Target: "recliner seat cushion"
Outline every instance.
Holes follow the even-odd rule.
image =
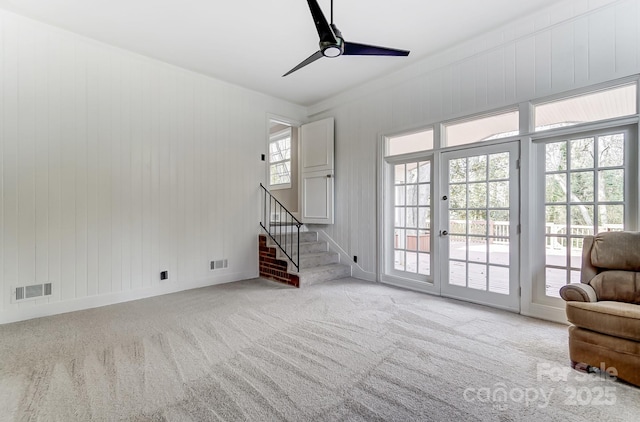
[[[640,304],[640,273],[628,271],[610,270],[599,273],[589,283],[595,291],[598,301],[616,301],[636,304]]]
[[[636,341],[640,341],[640,305],[628,303],[608,301],[602,301],[598,302],[567,302],[566,307],[567,317],[569,321],[578,327],[613,336]]]
[[[640,232],[603,232],[595,235],[593,246],[591,252],[591,262],[593,266],[603,269],[634,271],[640,271]]]

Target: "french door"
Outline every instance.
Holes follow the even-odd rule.
[[[519,174],[518,170],[519,142],[506,143],[442,153],[441,182],[439,201],[441,222],[438,226],[439,231],[434,233],[438,238],[440,254],[441,295],[516,311],[520,309],[519,272],[518,254],[519,250]]]
[[[430,156],[426,158],[397,163],[391,165],[392,170],[390,183],[392,192],[392,201],[387,237],[388,247],[387,273],[415,281],[422,281],[433,284],[431,240],[432,176],[432,161]]]

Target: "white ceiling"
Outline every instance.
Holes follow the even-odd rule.
[[[89,37],[113,45],[303,105],[311,105],[349,88],[406,66],[436,52],[551,4],[558,0],[334,0],[334,20],[346,40],[411,50],[410,57],[361,57],[345,56],[334,59],[324,58],[283,79],[282,75],[318,49],[317,35],[306,1],[299,0],[0,0],[0,7]],[[330,20],[330,0],[318,0],[326,16]]]

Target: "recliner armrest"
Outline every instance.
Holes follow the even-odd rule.
[[[596,293],[594,289],[590,285],[581,283],[579,284],[571,284],[563,286],[560,290],[560,294],[562,298],[566,301],[591,302],[596,302],[598,301]]]

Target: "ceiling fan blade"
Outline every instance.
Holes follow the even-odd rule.
[[[344,51],[343,55],[362,55],[385,56],[408,56],[410,52],[407,50],[395,49],[377,46],[363,44],[350,42],[345,41],[344,46]]]
[[[321,42],[326,42],[337,43],[336,35],[334,33],[330,25],[319,6],[316,0],[307,0],[319,37]]]
[[[295,67],[288,72],[283,75],[283,77],[284,77],[292,73],[313,62],[323,57],[323,55],[321,51],[317,51]]]

